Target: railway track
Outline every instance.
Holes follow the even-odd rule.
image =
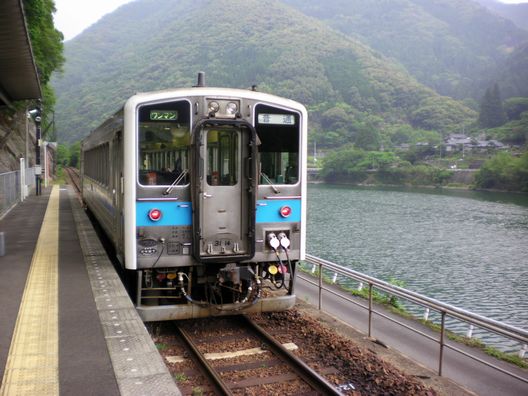
[[[183,394],[195,394],[197,386],[203,394],[234,395],[264,395],[268,394],[315,395],[341,395],[339,391],[322,376],[336,373],[338,371],[332,367],[324,368],[317,373],[288,349],[295,348],[295,345],[283,345],[248,317],[241,315],[227,319],[209,319],[204,327],[203,321],[172,322],[176,335],[175,340],[181,343],[180,356],[189,357],[193,364],[181,373],[186,378],[194,376],[198,379],[189,386],[179,384]],[[178,360],[167,358],[168,362]]]
[[[66,167],[65,170],[71,183],[75,189],[78,194],[80,193],[80,179],[79,170],[75,168],[71,167]]]

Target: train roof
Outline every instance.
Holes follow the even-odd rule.
[[[82,140],[82,144],[90,146],[97,145],[99,140],[103,139],[107,133],[112,133],[116,126],[120,125],[123,120],[123,112],[127,106],[129,110],[134,110],[139,104],[160,102],[175,98],[199,96],[208,96],[216,98],[241,98],[273,104],[296,110],[306,115],[306,108],[300,103],[296,101],[275,95],[253,90],[245,89],[214,87],[192,87],[188,88],[179,88],[145,92],[139,92],[129,98],[121,108],[110,117],[103,122]]]
[[[300,103],[293,100],[267,93],[246,89],[214,87],[193,87],[191,88],[183,88],[171,89],[149,92],[139,92],[127,100],[125,106],[130,105],[135,106],[140,103],[161,101],[175,97],[198,96],[207,96],[225,98],[243,98],[258,101],[273,103],[298,110],[302,112],[306,111],[305,107]]]

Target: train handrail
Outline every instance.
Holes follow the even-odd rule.
[[[499,371],[527,383],[528,379],[513,373],[448,344],[444,342],[446,328],[445,319],[449,316],[517,341],[525,345],[528,344],[528,331],[454,306],[378,279],[318,257],[306,253],[305,262],[310,264],[319,266],[319,282],[314,282],[304,277],[299,277],[313,285],[318,287],[319,309],[322,309],[323,290],[345,299],[369,311],[368,337],[371,337],[372,323],[372,314],[377,314],[399,325],[403,326],[440,344],[438,368],[438,374],[442,376],[443,349],[448,348]],[[407,300],[440,313],[441,319],[440,338],[436,339],[427,335],[420,331],[392,318],[373,308],[373,288]],[[325,286],[322,280],[323,269],[351,278],[363,283],[368,284],[369,290],[368,306],[356,303]]]

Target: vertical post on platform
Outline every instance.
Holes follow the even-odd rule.
[[[24,158],[20,158],[20,201],[23,202],[25,198],[25,183],[26,185],[25,178],[25,160]]]
[[[31,116],[28,107],[26,107],[25,122],[26,131],[25,140],[25,152],[26,166],[28,167],[30,166],[29,157],[29,119]]]
[[[439,363],[438,376],[442,376],[443,353],[444,349],[444,345],[445,327],[445,316],[446,314],[443,310],[441,313],[441,327],[440,340]]]
[[[0,232],[0,256],[4,256],[5,254],[5,234],[4,232]]]
[[[423,317],[424,321],[428,321],[429,316],[430,312],[430,309],[427,307],[425,310],[424,315]]]
[[[47,148],[47,142],[45,141],[43,141],[44,153],[44,164],[43,168],[44,180],[44,187],[47,188],[48,186],[48,167]]]
[[[37,107],[34,118],[36,129],[36,140],[35,155],[36,153],[35,162],[35,168],[36,194],[37,196],[41,194],[41,188],[40,184],[41,180],[41,138],[42,132],[41,128],[42,114],[42,104],[40,99]]]
[[[36,127],[36,157],[35,161],[36,165],[35,166],[36,188],[36,196],[41,195],[41,174],[42,170],[41,161],[41,131],[40,122],[36,122],[37,126]]]

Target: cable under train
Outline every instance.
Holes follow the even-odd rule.
[[[144,321],[182,319],[251,312],[279,311],[291,308],[295,304],[294,281],[297,263],[305,256],[306,199],[307,118],[306,107],[294,101],[253,90],[205,87],[201,73],[196,87],[137,94],[128,99],[122,108],[89,135],[81,144],[81,179],[83,201],[105,232],[123,269],[124,279],[137,310]]]

